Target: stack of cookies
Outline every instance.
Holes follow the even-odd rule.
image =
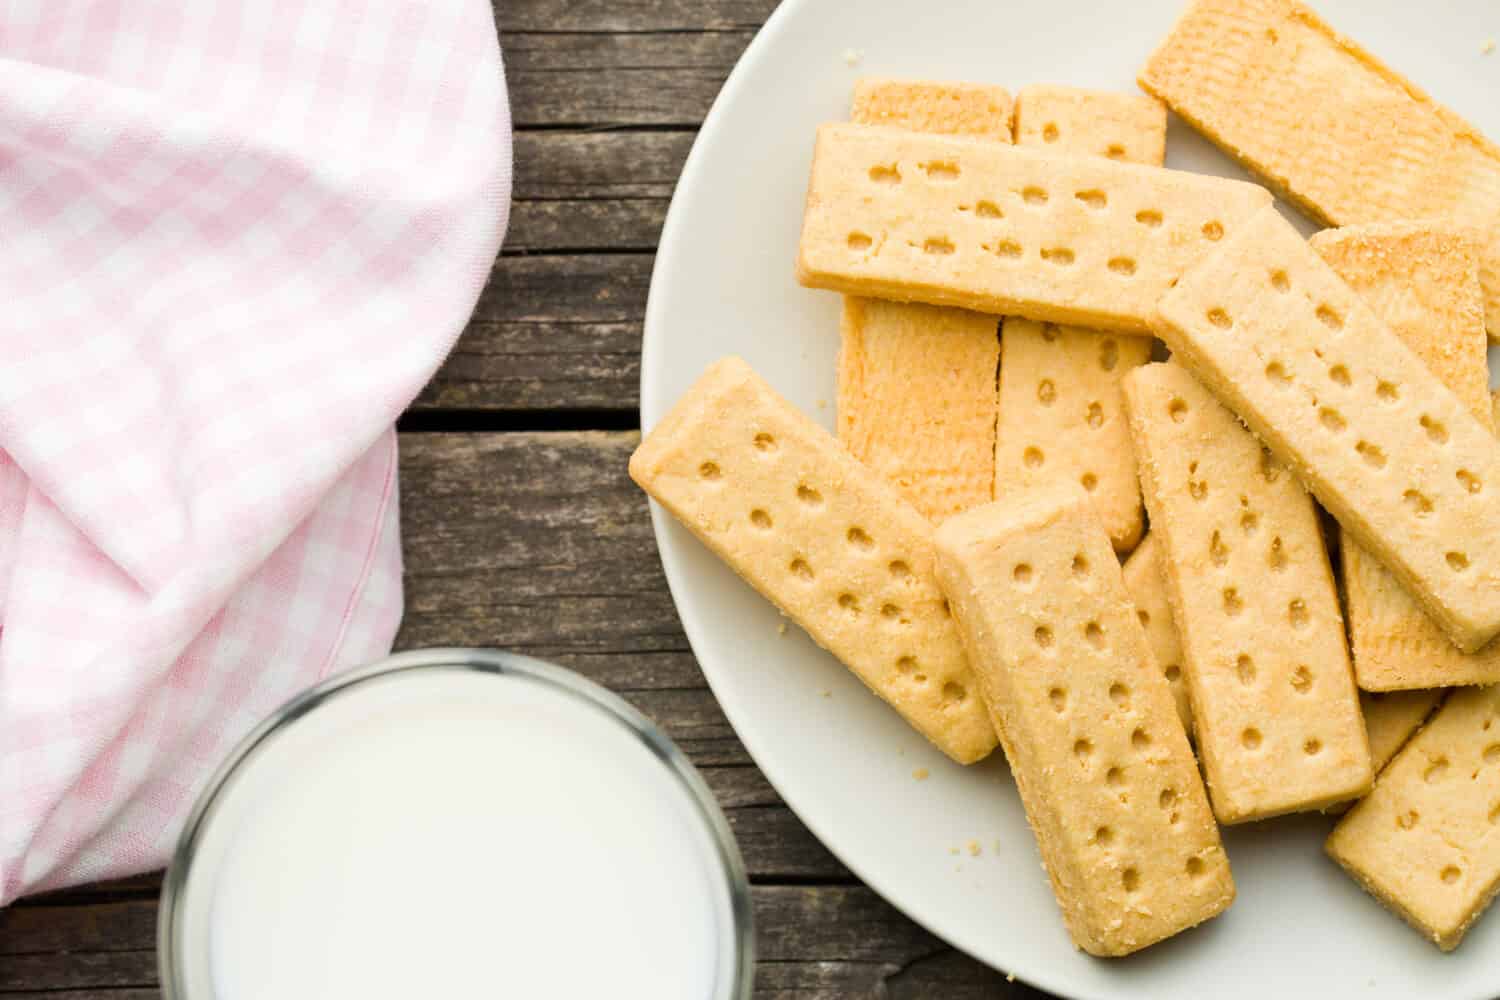
[[[1363,886],[1445,950],[1455,947],[1500,886],[1500,754],[1500,620],[1500,458],[1487,383],[1487,331],[1500,335],[1500,149],[1293,0],[1195,0],[1139,76],[1148,97],[1033,85],[1012,96],[995,85],[862,80],[853,94],[853,122],[819,129],[795,270],[802,284],[844,294],[836,440],[733,357],[714,364],[644,441],[630,463],[635,481],[947,755],[964,765],[1004,747],[1068,929],[1079,946],[1096,955],[1125,955],[1217,915],[1235,891],[1218,826],[1313,810],[1345,810],[1326,848]],[[1262,178],[1267,187],[1163,168],[1168,106]],[[1307,241],[1274,207],[1272,190],[1330,228]]]

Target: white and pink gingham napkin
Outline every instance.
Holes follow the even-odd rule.
[[[394,420],[440,362],[470,314],[505,229],[510,183],[510,124],[491,5],[479,0],[14,0],[0,8],[0,847],[0,905],[23,893],[160,866],[198,789],[236,740],[286,698],[332,671],[387,652],[401,614]]]

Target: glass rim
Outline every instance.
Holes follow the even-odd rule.
[[[183,825],[163,880],[157,930],[159,979],[164,1000],[188,1000],[177,940],[183,900],[194,860],[215,805],[229,781],[266,741],[331,699],[374,680],[431,669],[446,669],[525,679],[558,690],[622,725],[674,776],[709,834],[728,898],[734,965],[725,979],[732,1000],[750,998],[754,967],[753,913],[748,880],[741,856],[724,815],[707,784],[683,752],[655,724],[613,692],[571,670],[521,654],[483,648],[441,647],[403,652],[333,675],[289,699],[243,737],[205,783]]]

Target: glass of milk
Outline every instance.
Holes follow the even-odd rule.
[[[159,934],[162,985],[167,1000],[412,1000],[416,998],[650,998],[654,1000],[715,1000],[750,996],[753,942],[747,881],[732,835],[709,790],[679,750],[648,721],[616,696],[566,670],[524,657],[491,651],[456,649],[405,653],[331,679],[293,700],[248,736],[209,783],[188,820],[164,885]]]

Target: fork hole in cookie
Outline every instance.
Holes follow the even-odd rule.
[[[1019,563],[1014,567],[1012,573],[1013,579],[1018,585],[1027,586],[1032,582],[1033,576],[1033,571],[1030,565],[1026,563]]]
[[[807,505],[815,507],[821,505],[822,501],[821,493],[817,490],[805,484],[799,484],[797,491],[798,500]]]
[[[1215,242],[1223,238],[1224,233],[1224,229],[1221,223],[1216,220],[1211,220],[1203,225],[1202,230],[1203,236],[1210,241]]]
[[[1046,204],[1048,200],[1048,192],[1039,186],[1029,186],[1023,189],[1022,194],[1023,199],[1028,205],[1038,206]]]
[[[1446,444],[1449,438],[1448,433],[1443,423],[1425,414],[1420,417],[1419,423],[1431,441],[1438,445]]]
[[[1284,270],[1276,269],[1271,272],[1270,277],[1270,282],[1273,288],[1280,293],[1287,293],[1290,289],[1290,282],[1287,274]]]
[[[1107,338],[1100,344],[1100,368],[1105,371],[1112,371],[1117,367],[1119,356],[1119,349],[1118,344],[1113,338]]]
[[[706,481],[715,481],[720,479],[722,474],[720,467],[714,462],[709,461],[701,464],[699,468],[699,474],[702,479]]]
[[[1044,406],[1049,406],[1056,400],[1056,390],[1054,382],[1049,379],[1044,379],[1038,384],[1037,393],[1037,398],[1039,403]]]
[[[1163,218],[1162,213],[1156,210],[1148,209],[1136,212],[1135,219],[1139,224],[1152,228],[1156,228],[1161,226],[1163,222]]]
[[[1084,633],[1085,640],[1097,649],[1102,649],[1105,644],[1105,637],[1103,629],[1098,622],[1090,622],[1085,626]]]
[[[1443,868],[1440,873],[1440,878],[1443,883],[1448,884],[1453,884],[1460,878],[1461,872],[1459,868],[1452,865],[1448,865]]]
[[[1203,860],[1196,856],[1192,856],[1187,859],[1185,869],[1187,874],[1191,877],[1195,878],[1200,877],[1204,874],[1206,869]]]
[[[1085,555],[1081,553],[1077,553],[1073,558],[1071,564],[1071,570],[1075,577],[1083,577],[1087,575],[1089,570],[1089,563]]]
[[[1075,198],[1088,207],[1095,210],[1101,210],[1108,206],[1108,197],[1104,191],[1097,189],[1089,189],[1075,193]]]
[[[1456,472],[1455,477],[1462,487],[1470,494],[1478,494],[1482,489],[1482,482],[1476,475],[1466,469],[1461,469]]]
[[[1297,598],[1288,603],[1288,619],[1292,627],[1298,629],[1307,627],[1310,622],[1310,615],[1304,599]]]
[[[1128,707],[1129,703],[1129,689],[1124,683],[1116,682],[1109,689],[1108,693],[1110,698],[1115,705],[1124,708]]]
[[[1311,690],[1313,679],[1310,669],[1304,665],[1299,665],[1295,670],[1291,679],[1291,686],[1300,694],[1306,694]]]
[[[1240,654],[1236,661],[1236,674],[1241,683],[1245,685],[1250,685],[1254,683],[1256,675],[1256,670],[1252,658],[1247,654]]]
[[[1064,712],[1066,708],[1067,697],[1065,689],[1058,687],[1052,687],[1048,693],[1048,698],[1053,710],[1059,714]]]
[[[1139,889],[1140,883],[1140,877],[1138,871],[1133,867],[1126,867],[1122,873],[1122,884],[1125,891],[1133,893]]]
[[[1189,408],[1187,403],[1180,398],[1175,398],[1168,404],[1168,414],[1172,421],[1176,423],[1181,423],[1186,419]]]
[[[1053,633],[1049,626],[1042,625],[1035,628],[1034,633],[1034,640],[1039,647],[1044,648],[1049,648],[1053,645],[1054,639]]]
[[[1446,561],[1452,571],[1461,572],[1465,570],[1469,567],[1469,560],[1465,553],[1458,551],[1448,551],[1445,556]]]
[[[768,433],[762,432],[755,435],[753,441],[754,447],[763,454],[770,454],[775,452],[778,446],[775,437]]]
[[[771,517],[765,510],[757,508],[751,511],[749,516],[752,524],[757,528],[761,530],[770,530],[773,526],[773,521]]]
[[[1374,468],[1383,468],[1386,463],[1386,457],[1378,445],[1362,440],[1356,444],[1356,451],[1365,461],[1369,465]]]
[[[1322,304],[1317,309],[1315,314],[1317,319],[1330,329],[1337,331],[1343,328],[1343,320],[1340,314],[1332,307],[1326,304]]]
[[[848,543],[853,547],[862,551],[869,551],[874,545],[872,538],[859,526],[853,526],[848,529],[846,536]]]
[[[1026,449],[1023,453],[1023,462],[1027,468],[1035,469],[1041,467],[1045,460],[1043,452],[1040,449],[1033,446]]]
[[[1259,730],[1253,727],[1244,729],[1241,735],[1241,741],[1242,745],[1245,749],[1253,751],[1258,749],[1261,745],[1262,741],[1262,735]]]
[[[790,564],[789,569],[792,575],[806,582],[810,582],[815,578],[815,574],[807,561],[801,558],[796,558]]]
[[[1320,740],[1316,738],[1310,738],[1303,742],[1303,753],[1308,756],[1315,756],[1320,753],[1322,749],[1322,745]]]
[[[849,249],[856,251],[863,251],[867,250],[871,247],[873,242],[870,236],[862,232],[852,232],[848,235],[847,242]]]

